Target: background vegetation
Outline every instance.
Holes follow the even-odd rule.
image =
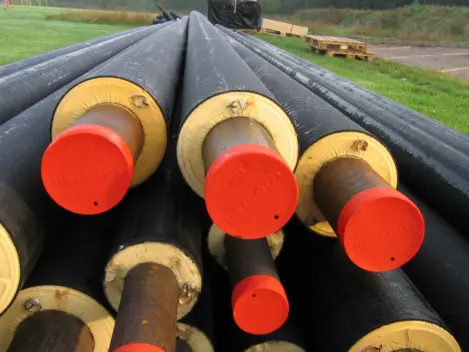
[[[375,37],[383,37],[410,40],[439,41],[469,41],[469,7],[432,6],[426,5],[412,5],[400,8],[385,10],[362,10],[329,8],[323,9],[307,9],[298,11],[292,16],[284,16],[280,19],[290,22],[304,25],[309,27],[311,32],[321,34],[344,35],[357,35]]]
[[[266,13],[287,14],[292,14],[299,10],[311,8],[326,8],[330,7],[337,8],[368,9],[390,9],[415,4],[434,5],[457,6],[469,6],[469,0],[260,0]],[[33,5],[66,7],[79,8],[116,10],[157,11],[156,3],[159,1],[164,6],[173,10],[185,10],[194,9],[206,13],[208,0],[17,0],[13,0],[15,4],[19,5],[32,3]]]

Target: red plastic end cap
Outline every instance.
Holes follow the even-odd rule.
[[[234,320],[240,329],[250,334],[259,335],[269,334],[277,330],[284,324],[288,317],[289,313],[289,302],[282,284],[274,277],[267,275],[254,275],[246,278],[237,284],[232,293],[232,305]]]
[[[208,212],[213,222],[224,232],[238,238],[249,239],[263,238],[279,230],[290,220],[296,208],[298,201],[298,186],[294,175],[287,164],[277,152],[267,147],[259,145],[242,145],[229,150],[217,158],[207,172],[205,186],[205,199]]]
[[[362,269],[374,272],[383,272],[393,270],[402,266],[415,256],[423,243],[425,230],[424,219],[420,211],[414,203],[398,191],[392,188],[376,187],[364,191],[354,196],[346,205],[342,211],[338,220],[338,236],[349,258]]]
[[[158,347],[149,344],[143,343],[134,343],[126,345],[125,345],[118,348],[111,352],[166,352],[166,351]]]
[[[96,125],[80,125],[70,128],[58,136],[48,147],[43,157],[41,170],[44,187],[53,200],[62,207],[74,213],[86,215],[91,215],[106,212],[115,206],[122,200],[129,188],[133,174],[134,167],[132,153],[124,140],[115,132],[111,129]]]

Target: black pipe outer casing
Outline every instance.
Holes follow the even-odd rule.
[[[181,120],[177,149],[178,162],[185,180],[200,197],[205,197],[205,179],[207,168],[211,165],[205,165],[203,152],[205,139],[212,129],[223,121],[234,118],[248,118],[260,124],[270,135],[274,142],[276,150],[292,171],[296,165],[298,156],[298,141],[292,122],[267,89],[226,41],[221,34],[204,16],[197,12],[191,12],[188,34],[188,44],[182,93]],[[236,213],[234,217],[246,214],[246,210],[234,210],[237,205],[227,201],[225,210],[220,208],[219,213],[227,213],[226,219],[229,213]],[[250,188],[243,188],[239,182],[237,189],[246,193],[238,193],[240,198],[251,197]],[[252,207],[253,202],[246,200]],[[242,203],[243,199],[236,202]]]
[[[54,139],[73,124],[81,116],[90,109],[101,104],[113,104],[129,110],[140,122],[145,136],[143,145],[136,161],[131,185],[132,187],[142,183],[151,176],[161,163],[166,149],[168,130],[175,101],[176,90],[178,86],[183,62],[188,20],[182,20],[167,25],[162,29],[144,39],[119,55],[108,61],[98,69],[82,77],[63,97],[56,108],[52,124],[52,138]]]
[[[69,215],[62,219],[55,240],[48,244],[42,256],[25,285],[24,289],[44,285],[51,285],[67,287],[81,292],[91,297],[101,304],[106,306],[106,301],[101,288],[102,270],[105,266],[107,257],[117,231],[117,210],[108,214],[89,217],[85,217],[74,215]]]
[[[297,331],[302,327],[299,325],[295,325],[290,317],[285,324],[281,328],[274,332],[266,335],[254,335],[248,334],[233,325],[231,335],[231,341],[233,345],[232,352],[255,352],[259,350],[259,346],[262,346],[261,351],[269,352],[269,346],[271,346],[274,351],[304,352],[308,351],[303,340]]]
[[[56,221],[64,211],[53,202],[44,189],[41,177],[41,167],[42,157],[50,142],[50,129],[52,117],[58,103],[69,89],[81,81],[81,77],[64,87],[0,126],[0,182],[3,195],[0,199],[0,218],[0,222],[8,232],[8,238],[2,243],[13,242],[13,248],[7,252],[18,252],[20,279],[17,285],[8,273],[6,277],[2,274],[1,278],[15,286],[8,295],[4,291],[0,290],[3,299],[0,303],[0,314],[7,308],[29,275],[41,254],[44,238],[48,237]],[[98,70],[100,65],[91,72]],[[4,251],[3,258],[7,257]]]
[[[98,43],[48,60],[39,64],[0,78],[0,125],[31,106],[71,81],[81,76],[94,67],[106,61],[162,27],[148,27],[105,40]]]
[[[352,103],[358,108],[361,104],[367,109],[372,109],[372,111],[381,111],[387,114],[392,114],[397,119],[407,123],[435,137],[440,141],[467,155],[469,152],[469,139],[467,135],[453,129],[423,114],[411,109],[377,93],[360,86],[328,70],[313,64],[282,49],[262,40],[241,31],[237,31],[241,36],[260,46],[271,50],[281,57],[289,60],[293,63],[298,65],[306,69],[311,73],[318,76],[330,85],[330,89],[347,95]]]
[[[103,37],[95,38],[90,40],[54,50],[49,52],[30,57],[23,60],[0,66],[0,77],[3,77],[13,73],[18,72],[24,69],[40,64],[44,62],[69,53],[103,42],[110,39],[114,38],[142,29],[141,26],[137,28],[133,28],[126,31],[114,33]]]
[[[360,126],[352,121],[332,106],[292,79],[286,74],[229,36],[225,37],[251,69],[274,95],[293,121],[298,135],[300,146],[300,161],[295,172],[300,188],[300,196],[297,210],[297,214],[305,225],[314,231],[324,235],[330,236],[334,234],[333,228],[335,224],[326,227],[326,219],[316,204],[313,193],[314,189],[313,180],[323,165],[334,158],[355,156],[367,162],[392,188],[397,186],[397,172],[394,161],[388,150],[383,145]],[[358,139],[367,144],[366,150],[353,147]]]
[[[182,124],[199,104],[212,97],[219,94],[232,91],[247,91],[254,92],[273,99],[272,95],[260,81],[249,69],[247,65],[243,62],[212,24],[198,12],[193,11],[190,15],[190,22],[188,36],[188,45],[186,57],[186,66],[183,89],[182,112]]]
[[[52,201],[45,191],[41,177],[41,163],[43,154],[50,142],[50,127],[55,108],[66,92],[83,80],[82,76],[0,126],[0,181],[5,196],[0,199],[6,204],[1,206],[0,221],[9,233],[6,242],[13,242],[13,247],[7,251],[12,253],[17,252],[19,258],[20,280],[17,285],[11,277],[17,275],[9,273],[1,278],[17,287],[7,288],[12,291],[6,294],[0,290],[1,295],[5,301],[0,302],[0,314],[6,309],[25,281],[40,255],[46,233],[50,230],[48,225],[53,225],[62,210]],[[93,69],[88,75],[91,75],[102,67],[107,66],[107,63]],[[18,216],[8,215],[13,210]],[[46,228],[41,227],[41,222],[45,222]],[[18,209],[13,209],[13,205]]]
[[[252,240],[243,240],[235,238],[231,236],[225,236],[225,240],[226,260],[231,283],[233,288],[239,283],[245,279],[255,275],[268,275],[280,281],[266,238]]]
[[[43,254],[11,308],[0,319],[0,345],[5,346],[9,345],[14,331],[11,325],[12,320],[18,324],[29,316],[42,310],[57,310],[70,314],[83,321],[91,330],[95,343],[95,351],[99,351],[109,347],[114,321],[108,310],[101,286],[103,269],[116,232],[116,219],[114,211],[103,216],[89,217],[82,217],[70,215],[61,220],[54,241],[50,241]]]
[[[187,342],[191,349],[191,352],[214,352],[214,336],[212,291],[211,291],[209,279],[211,279],[204,271],[204,276],[203,280],[204,286],[197,303],[189,314],[179,321],[177,325],[178,332],[177,333],[178,339],[180,339]],[[177,347],[175,352],[180,352]]]
[[[285,230],[287,235],[294,243],[283,251],[290,273],[301,268],[298,272],[295,299],[303,303],[303,320],[309,331],[314,332],[318,346],[313,350],[336,352],[360,352],[370,345],[381,345],[384,351],[392,351],[408,348],[422,350],[461,351],[456,341],[448,331],[444,323],[431,307],[401,269],[384,273],[373,273],[364,271],[354,266],[338,243],[330,239],[319,237],[304,236],[304,231],[297,221],[291,221]],[[411,333],[416,329],[420,333]]]
[[[402,268],[436,311],[450,328],[464,351],[469,351],[469,336],[467,328],[469,323],[469,243],[465,238],[447,223],[427,205],[414,196],[406,187],[400,185],[399,189],[419,207],[424,217],[426,225],[425,240],[420,250],[414,258]]]
[[[412,189],[419,198],[428,203],[465,234],[469,233],[469,221],[465,213],[465,209],[469,208],[469,174],[467,166],[469,162],[467,155],[456,151],[452,148],[437,141],[437,137],[431,137],[422,130],[417,130],[396,118],[363,111],[346,98],[341,96],[326,80],[295,64],[278,56],[275,52],[263,49],[237,34],[222,27],[218,27],[266,60],[283,71],[339,110],[348,117],[382,140],[390,149],[396,160],[399,171],[400,181]]]
[[[320,139],[333,133],[347,131],[355,131],[366,133],[365,129],[360,126],[349,119],[339,111],[289,77],[280,70],[264,60],[241,43],[229,37],[225,37],[234,48],[239,55],[275,97],[293,120],[297,130],[300,146],[300,156],[314,143]]]
[[[108,302],[117,310],[122,292],[123,282],[128,272],[139,264],[150,262],[166,266],[173,270],[180,287],[181,291],[178,307],[178,320],[189,313],[195,304],[202,287],[201,240],[201,228],[199,212],[203,207],[202,201],[193,195],[183,181],[176,164],[174,151],[172,148],[168,153],[161,169],[140,187],[131,191],[124,201],[119,231],[108,261],[104,283],[104,288]],[[185,288],[189,290],[189,295],[182,298]]]

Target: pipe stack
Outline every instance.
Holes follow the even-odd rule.
[[[90,43],[86,46],[80,45],[71,48],[64,53],[45,55],[44,61],[37,59],[18,64],[11,68],[7,68],[3,71],[12,73],[6,74],[0,72],[0,123],[4,123],[16,115],[87,72],[91,69],[111,58],[160,29],[161,26],[133,30]],[[24,69],[16,70],[20,67]]]
[[[130,187],[136,186],[150,177],[158,167],[165,153],[167,142],[167,131],[170,119],[182,61],[186,36],[187,19],[166,27],[143,40],[135,47],[109,61],[93,73],[86,75],[63,96],[56,108],[52,122],[52,142],[44,153],[41,169],[44,186],[52,199],[67,210],[80,214],[97,214],[105,212],[117,205],[122,199]],[[157,57],[160,64],[154,64]]]
[[[188,17],[163,25],[136,29],[45,54],[0,68],[0,89],[10,86],[10,98],[0,99],[0,233],[0,351],[17,352],[262,352],[460,352],[468,349],[469,243],[460,231],[469,229],[461,211],[447,215],[453,204],[466,204],[466,151],[469,139],[257,39],[212,26],[203,15],[193,11]],[[433,187],[425,196],[417,183]]]
[[[119,351],[136,344],[147,344],[168,352],[174,352],[176,341],[176,322],[187,315],[194,307],[202,290],[201,243],[201,230],[198,211],[202,208],[182,180],[175,162],[175,154],[170,152],[165,166],[144,185],[129,195],[122,213],[120,228],[105,270],[104,289],[107,298],[112,307],[117,311],[116,326],[111,345],[111,351]]]
[[[225,234],[218,242],[218,246],[224,253],[233,291],[231,296],[233,317],[240,328],[252,334],[267,334],[280,328],[288,317],[289,304],[283,287],[277,275],[266,237],[279,230],[291,218],[297,203],[298,187],[292,171],[296,165],[298,153],[298,141],[292,122],[258,78],[249,74],[240,76],[238,72],[250,72],[248,67],[213,26],[200,14],[193,12],[190,17],[185,75],[182,95],[181,124],[177,148],[179,165],[186,181],[197,194],[204,197],[208,213],[216,226]]]
[[[424,222],[421,213],[412,201],[396,190],[397,184],[397,169],[391,154],[381,142],[355,123],[313,94],[275,67],[264,61],[257,55],[238,42],[231,40],[232,45],[253,71],[276,97],[295,122],[300,141],[300,149],[301,157],[295,173],[300,187],[300,198],[296,213],[301,221],[313,231],[325,236],[337,236],[350,259],[357,265],[365,270],[379,272],[392,270],[400,267],[414,257],[423,242],[424,234]]]
[[[312,70],[310,65],[298,65],[298,58],[294,61],[288,56],[282,55],[272,49],[222,27],[217,27],[235,39],[298,82],[358,124],[381,139],[395,156],[400,172],[401,181],[415,191],[417,195],[427,202],[460,229],[465,234],[469,233],[469,223],[465,217],[465,211],[469,206],[469,170],[466,166],[469,162],[467,154],[469,150],[469,139],[447,127],[442,127],[434,122],[430,124],[416,114],[409,118],[403,118],[407,113],[401,111],[393,105],[390,108],[377,103],[376,95],[370,97],[350,85],[343,84],[344,79],[331,79],[331,74],[326,74],[322,71]]]
[[[251,239],[262,238],[278,230],[289,220],[295,209],[297,200],[297,185],[292,171],[296,166],[298,154],[298,141],[292,122],[270,93],[214,27],[200,14],[192,12],[190,18],[187,52],[182,97],[181,126],[178,142],[178,163],[186,181],[199,196],[204,197],[209,214],[215,224],[226,233],[239,238]]]
[[[49,245],[11,307],[0,319],[0,345],[2,349],[14,352],[50,351],[54,352],[73,351],[96,352],[106,349],[109,344],[114,325],[114,319],[109,312],[100,285],[100,268],[104,267],[105,258],[115,233],[115,214],[107,214],[103,217],[88,218],[69,216],[59,227],[54,241]]]

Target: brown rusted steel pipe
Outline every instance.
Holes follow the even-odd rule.
[[[208,134],[203,145],[203,156],[206,173],[214,162],[227,151],[233,148],[245,145],[257,145],[266,147],[276,151],[275,143],[273,139],[266,129],[260,124],[254,120],[249,118],[231,118],[216,125]]]
[[[67,313],[60,311],[51,310],[40,312],[31,316],[22,322],[18,327],[15,333],[14,338],[7,352],[67,352],[71,351],[78,352],[93,352],[95,345],[92,333],[88,327],[81,321],[77,318]]]
[[[173,271],[164,265],[152,263],[145,263],[137,266],[129,272],[126,278],[117,316],[110,351],[115,352],[121,352],[138,351],[141,345],[146,345],[146,351],[163,352],[176,352],[176,332],[177,310],[179,294],[179,286]]]

